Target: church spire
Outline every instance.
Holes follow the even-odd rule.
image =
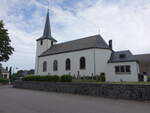
[[[58,41],[54,39],[51,34],[51,29],[49,15],[49,10],[48,8],[46,19],[44,30],[43,35],[41,38],[37,39],[37,41],[45,39],[49,39],[54,42],[56,42]]]
[[[44,28],[43,37],[50,38],[52,38],[51,33],[50,21],[49,16],[49,9],[48,9],[46,18],[45,27]]]

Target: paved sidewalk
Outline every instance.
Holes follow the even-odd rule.
[[[123,100],[110,99],[93,97],[87,96],[74,95],[68,94],[56,93],[37,91],[27,90],[11,88],[8,86],[0,86],[0,113],[150,113],[150,102],[139,102],[135,101]]]

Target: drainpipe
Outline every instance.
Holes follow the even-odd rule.
[[[39,73],[39,57],[37,57],[37,76]]]
[[[93,53],[94,59],[94,77],[96,74],[96,69],[95,56],[95,48]]]

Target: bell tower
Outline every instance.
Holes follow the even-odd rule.
[[[35,70],[35,75],[38,75],[39,59],[38,57],[44,52],[48,49],[55,44],[56,44],[57,40],[54,39],[51,35],[50,18],[49,20],[49,9],[48,9],[46,18],[45,25],[42,37],[40,37],[40,38],[35,41],[37,41],[36,48],[36,55]]]

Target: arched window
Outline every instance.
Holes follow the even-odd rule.
[[[71,68],[71,62],[69,58],[67,59],[66,60],[66,70],[70,70]]]
[[[80,60],[80,69],[85,69],[86,67],[86,61],[85,57],[81,57]]]
[[[43,45],[43,40],[41,40],[40,43],[40,45]]]
[[[45,60],[43,63],[43,72],[46,72],[47,70],[47,62]]]
[[[53,46],[53,41],[51,41],[51,46]]]
[[[56,71],[58,70],[58,61],[56,60],[54,60],[53,65],[53,70]]]

